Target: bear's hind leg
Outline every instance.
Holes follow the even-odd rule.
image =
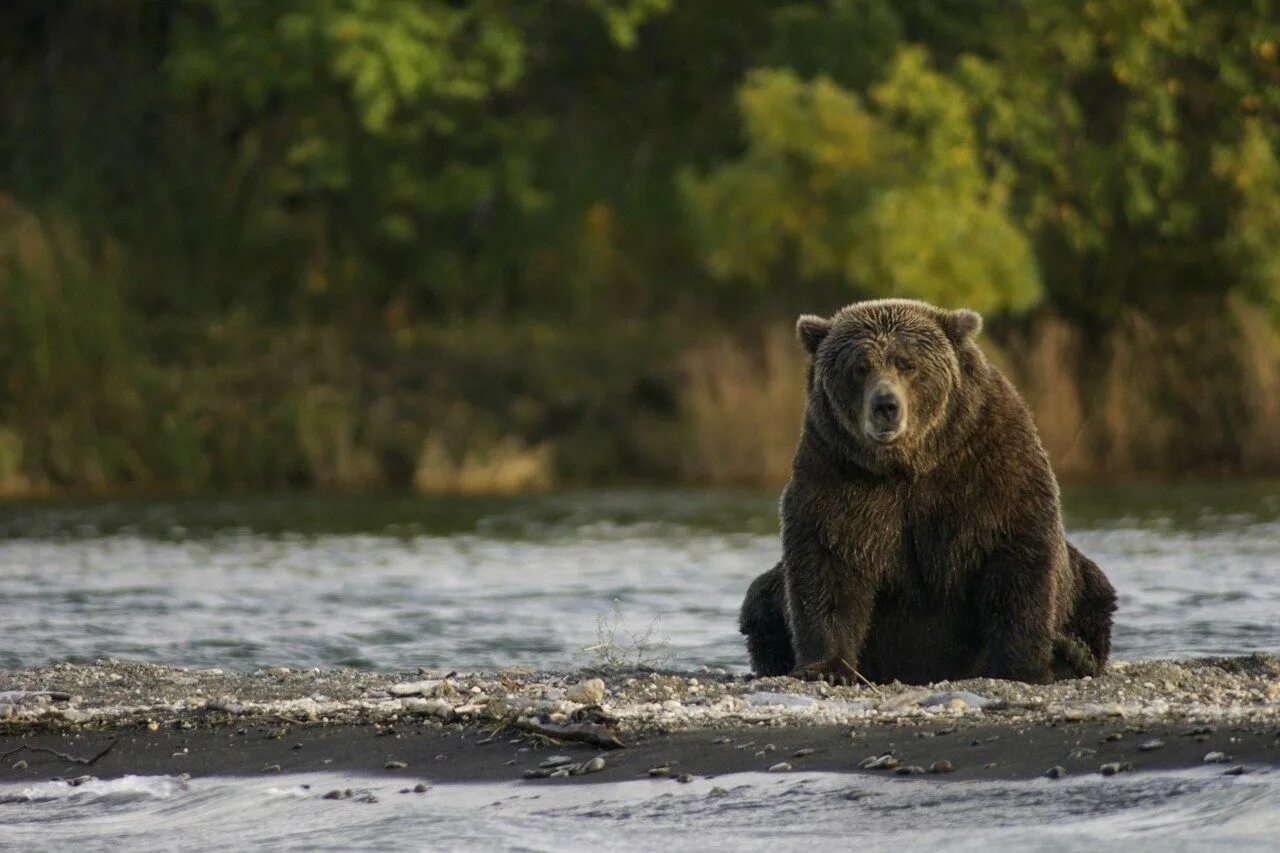
[[[752,671],[759,677],[787,675],[795,668],[794,653],[785,611],[784,578],[780,564],[756,578],[749,587],[742,606],[739,619],[740,630],[746,637]]]
[[[1114,588],[1096,564],[1068,543],[1069,562],[1078,584],[1072,613],[1065,627],[1066,636],[1055,639],[1054,669],[1058,671],[1060,664],[1067,664],[1065,668],[1073,672],[1075,677],[1100,675],[1105,670],[1111,649],[1112,615],[1116,609],[1117,599]]]

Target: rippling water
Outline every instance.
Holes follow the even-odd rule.
[[[1273,773],[1231,778],[1198,769],[1194,771],[1002,783],[942,782],[817,774],[744,774],[677,785],[668,780],[561,786],[520,783],[438,786],[421,795],[398,793],[404,782],[314,774],[271,779],[198,779],[185,782],[172,777],[128,777],[70,787],[60,781],[31,785],[0,785],[0,848],[18,850],[70,848],[81,850],[229,850],[264,847],[282,850],[417,849],[806,850],[826,848],[988,850],[997,849],[1076,850],[1186,850],[1219,848],[1272,850],[1280,831],[1280,790]],[[349,787],[370,802],[322,800],[323,791]]]
[[[778,556],[774,494],[624,492],[492,500],[350,499],[294,498],[0,507],[0,669],[116,657],[190,666],[341,665],[387,669],[437,666],[466,669],[525,664],[557,669],[591,661],[600,618],[617,625],[614,642],[625,646],[652,626],[643,654],[677,667],[746,665],[734,618],[747,583]],[[1128,659],[1280,650],[1280,487],[1268,484],[1069,490],[1066,499],[1069,535],[1103,567],[1121,592],[1114,653]]]
[[[340,665],[393,669],[438,665],[465,669],[527,664],[552,669],[590,662],[600,617],[621,614],[614,639],[624,646],[658,617],[644,654],[677,667],[746,665],[734,616],[747,582],[777,559],[778,545],[773,495],[644,492],[485,500],[335,499],[308,498],[0,507],[0,669],[113,656],[189,666]],[[682,785],[650,781],[565,787],[521,784],[438,786],[424,795],[400,795],[401,782],[326,774],[262,779],[134,777],[83,784],[0,785],[0,849],[168,850],[281,849],[652,849],[804,849],[819,845],[946,849],[1205,849],[1272,849],[1280,827],[1280,772],[1265,771],[1238,778],[1200,770],[1030,782],[962,783],[823,775],[743,775]],[[1280,489],[1264,484],[1077,490],[1066,493],[1070,536],[1104,567],[1121,593],[1114,648],[1121,659],[1280,650]],[[322,791],[348,787],[369,793],[376,802],[322,800]]]

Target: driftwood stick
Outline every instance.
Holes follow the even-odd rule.
[[[47,753],[66,761],[85,766],[91,766],[111,751],[118,741],[114,738],[98,753],[88,758],[71,755],[48,747],[34,746],[27,744],[23,744],[0,755],[1,761],[25,749],[32,752]]]
[[[847,661],[842,658],[841,662],[851,670],[857,678],[867,686],[878,696],[883,697],[883,694],[878,687]]]

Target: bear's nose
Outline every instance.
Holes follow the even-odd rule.
[[[871,403],[872,414],[876,419],[888,424],[896,423],[900,412],[900,404],[896,395],[890,392],[877,392],[873,397]]]

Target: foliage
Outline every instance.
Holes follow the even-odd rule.
[[[67,4],[19,0],[0,8],[0,488],[383,484],[492,482],[500,469],[537,483],[676,475],[661,448],[678,428],[678,366],[636,367],[660,328],[695,353],[727,332],[750,334],[803,311],[825,311],[862,296],[907,295],[986,310],[994,333],[1013,340],[1051,315],[1063,319],[1081,388],[1110,370],[1099,344],[1137,328],[1228,328],[1242,315],[1259,353],[1280,319],[1280,18],[1270,0],[897,0],[565,0],[558,2],[415,0],[87,0]],[[520,360],[500,386],[517,404],[475,404],[463,373],[442,382],[424,417],[449,429],[384,427],[363,409],[369,400],[410,396],[414,340],[482,327],[514,339],[492,355]],[[455,368],[458,347],[430,350],[440,374]],[[395,357],[369,357],[355,342],[379,340]],[[640,347],[634,360],[610,345],[605,331]],[[552,329],[531,342],[521,328]],[[619,434],[598,446],[578,439]]]
[[[982,170],[965,92],[953,82],[929,69],[921,49],[906,49],[892,61],[885,81],[870,90],[875,112],[824,77],[805,84],[788,71],[758,72],[743,86],[741,105],[750,145],[746,155],[702,180],[687,181],[688,194],[709,246],[708,264],[718,276],[740,275],[761,287],[778,278],[836,277],[848,283],[851,294],[904,296],[988,311],[1026,308],[1039,297],[1039,283],[1029,242],[1004,213],[1005,190]]]

